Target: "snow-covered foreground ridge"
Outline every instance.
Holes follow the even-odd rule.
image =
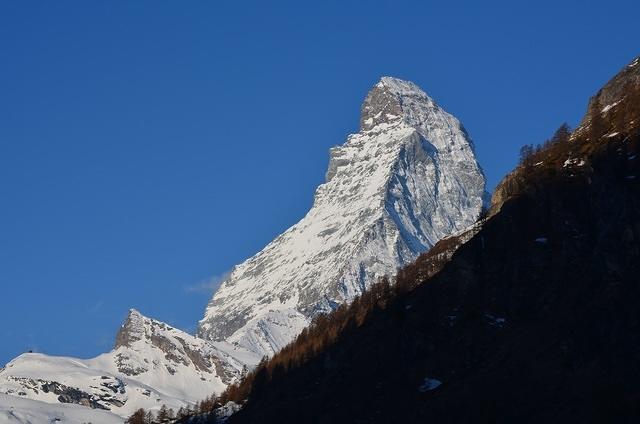
[[[62,404],[74,404],[85,410],[87,418],[95,415],[99,417],[119,416],[120,421],[140,407],[151,410],[158,409],[164,404],[175,409],[192,404],[215,392],[220,392],[231,382],[239,377],[245,363],[253,364],[258,358],[221,343],[213,344],[171,327],[165,323],[145,317],[135,310],[131,310],[116,338],[115,348],[109,352],[88,360],[66,357],[58,357],[35,353],[26,353],[14,359],[0,371],[0,422],[6,416],[21,422],[17,417],[30,417],[26,412],[45,411],[65,413],[67,418],[79,415],[76,409],[63,408]],[[86,408],[111,413],[106,415],[90,411]],[[110,422],[106,418],[94,422]],[[36,419],[29,422],[41,422]]]
[[[90,410],[82,406],[70,404],[64,404],[52,405],[54,404],[8,395],[0,394],[0,424],[47,424],[51,423],[64,424],[83,424],[87,423],[100,424],[122,424],[123,418],[110,412],[96,409]]]
[[[369,92],[362,107],[360,132],[349,136],[345,144],[331,149],[326,182],[317,188],[312,208],[304,218],[270,243],[260,252],[236,267],[212,298],[200,323],[199,336],[219,343],[223,341],[268,357],[290,342],[318,313],[327,312],[352,299],[380,277],[394,274],[397,268],[409,263],[444,237],[459,231],[474,223],[480,214],[485,196],[485,179],[475,157],[472,143],[459,121],[441,108],[414,83],[384,76]]]

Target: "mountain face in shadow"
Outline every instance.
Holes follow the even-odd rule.
[[[386,285],[321,319],[282,352],[259,367],[240,386],[232,386],[219,402],[244,402],[241,410],[229,418],[229,423],[303,422],[307,423],[460,422],[639,422],[640,410],[640,300],[640,64],[636,58],[590,100],[587,115],[571,136],[559,136],[540,149],[527,151],[521,163],[497,188],[489,215],[467,233],[440,241],[432,250],[401,271],[394,286]]]

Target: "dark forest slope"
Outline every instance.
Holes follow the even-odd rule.
[[[361,422],[640,422],[640,275],[640,66],[636,60],[592,98],[586,118],[570,139],[556,140],[530,156],[500,184],[490,216],[467,242],[461,245],[439,273],[433,252],[399,275],[400,291],[384,287],[365,302],[369,306],[346,308],[311,330],[238,387],[232,387],[221,401],[247,399],[241,411],[230,418],[230,423],[306,422],[310,423]],[[458,239],[451,239],[437,247],[447,260]]]

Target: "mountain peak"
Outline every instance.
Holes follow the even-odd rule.
[[[130,347],[133,342],[143,339],[145,334],[145,319],[150,320],[145,317],[138,311],[133,308],[129,310],[127,317],[118,331],[114,348],[118,348],[122,346],[128,346]]]
[[[437,107],[434,102],[422,89],[412,82],[389,76],[383,76],[377,84],[369,91],[361,108],[360,126],[362,131],[368,131],[381,124],[390,124],[403,120],[411,124],[419,125],[415,118],[423,115],[431,109]]]
[[[131,315],[140,315],[140,316],[142,315],[138,310],[134,308],[130,308],[128,314]]]
[[[383,76],[380,80],[377,85],[383,86],[387,89],[399,95],[410,95],[416,93],[426,94],[415,84],[411,81],[405,80],[399,78],[388,76]]]
[[[384,275],[391,275],[446,236],[453,234],[474,223],[481,210],[485,183],[483,174],[475,158],[471,141],[458,120],[439,107],[415,83],[384,76],[369,92],[362,107],[361,132],[349,135],[344,144],[331,148],[326,180],[316,191],[312,208],[304,217],[255,255],[238,265],[221,285],[208,305],[198,331],[200,337],[241,347],[262,357],[271,355],[293,340],[317,314],[330,311],[352,299]]]

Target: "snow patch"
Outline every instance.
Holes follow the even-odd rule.
[[[603,107],[601,112],[604,113],[608,112],[611,109],[617,106],[620,102],[620,100],[608,105],[607,105]]]
[[[575,166],[580,167],[584,165],[585,165],[585,161],[583,159],[575,158],[569,158],[564,162],[563,167],[564,168],[565,168],[569,166]]]
[[[438,387],[442,385],[441,381],[434,378],[430,378],[429,377],[425,378],[422,385],[418,387],[418,391],[423,393],[429,391],[431,391],[438,388]]]
[[[500,328],[502,328],[506,323],[506,318],[498,317],[491,314],[486,313],[485,316],[487,319],[490,325]]]
[[[97,409],[90,409],[82,406],[71,404],[59,404],[55,405],[46,402],[3,394],[0,394],[0,423],[13,424],[49,423],[72,424],[81,424],[90,422],[104,424],[122,424],[123,418],[108,411]]]

